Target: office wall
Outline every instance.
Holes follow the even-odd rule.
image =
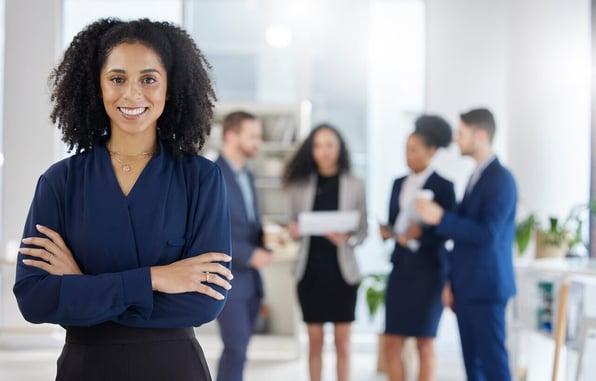
[[[49,119],[50,109],[48,93],[47,78],[54,64],[59,48],[60,12],[60,0],[5,0],[5,40],[3,86],[2,152],[4,156],[2,191],[2,206],[3,244],[0,257],[15,257],[28,209],[38,177],[58,156],[60,151],[58,141]],[[0,329],[30,327],[43,330],[48,328],[41,326],[31,326],[25,322],[18,311],[12,291],[14,280],[14,266],[0,259]]]
[[[456,130],[460,113],[474,107],[485,106],[491,109],[495,114],[499,128],[495,143],[498,154],[507,160],[507,143],[508,123],[507,119],[508,69],[509,1],[477,0],[427,0],[427,34],[426,105],[427,111],[440,114],[447,118]],[[455,180],[458,195],[462,195],[474,165],[471,159],[460,157],[458,149],[453,145],[448,151],[439,152],[435,160],[435,164],[439,171]]]
[[[487,106],[495,112],[498,126],[496,151],[513,172],[519,187],[519,211],[522,215],[531,211],[536,212],[545,218],[552,213],[564,217],[572,205],[587,200],[589,192],[590,66],[590,0],[565,1],[515,0],[492,1],[488,0],[427,0],[427,110],[440,113],[456,124],[459,112],[481,105]],[[453,146],[449,152],[441,154],[437,159],[437,167],[456,180],[460,196],[473,164],[459,157]]]
[[[3,152],[5,160],[3,168],[2,205],[3,243],[20,239],[26,215],[38,177],[56,158],[60,151],[55,134],[49,119],[50,110],[47,80],[59,51],[60,11],[60,0],[5,0],[5,56],[3,80]]]
[[[509,113],[509,162],[517,178],[520,192],[520,209],[537,211],[545,217],[551,214],[565,217],[572,205],[587,201],[589,195],[590,161],[590,57],[591,53],[590,30],[590,0],[552,0],[548,1],[526,0],[522,1],[511,1],[510,68],[508,105]]]

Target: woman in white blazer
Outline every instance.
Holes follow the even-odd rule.
[[[309,335],[309,372],[311,381],[320,381],[322,366],[322,351],[324,338],[323,323],[330,322],[334,324],[335,344],[337,359],[337,381],[345,381],[349,380],[350,336],[351,323],[354,319],[357,289],[361,277],[353,249],[364,240],[367,234],[367,225],[365,187],[362,181],[351,174],[349,156],[345,143],[337,129],[327,124],[316,126],[287,165],[285,170],[284,181],[289,193],[291,221],[289,225],[290,235],[301,242],[294,273],[297,283],[298,297]],[[301,234],[297,221],[300,212],[321,211],[359,211],[359,222],[357,228],[350,233],[329,232],[323,236],[310,236]]]

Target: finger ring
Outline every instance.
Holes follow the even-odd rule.
[[[209,284],[210,280],[210,274],[211,276],[210,272],[206,272],[205,275],[206,273],[206,282],[208,282]]]

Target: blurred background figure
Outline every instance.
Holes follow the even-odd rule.
[[[234,254],[232,261],[232,270],[234,278],[232,282],[234,292],[230,294],[222,312],[217,318],[224,347],[219,361],[217,381],[242,381],[247,348],[255,328],[263,297],[263,284],[259,269],[273,262],[273,253],[263,248],[263,234],[253,176],[247,166],[247,160],[257,154],[262,142],[262,129],[260,121],[252,114],[242,111],[237,111],[225,116],[223,123],[223,144],[220,155],[216,161],[222,172],[227,186],[231,223],[232,250]]]
[[[354,253],[354,248],[362,242],[367,234],[366,206],[365,189],[363,182],[350,173],[349,153],[343,139],[337,129],[327,124],[316,126],[287,165],[285,170],[284,181],[289,190],[290,204],[290,234],[295,239],[302,239],[295,270],[298,296],[304,320],[307,325],[309,341],[309,372],[311,381],[320,381],[322,368],[322,352],[324,341],[324,322],[334,323],[335,346],[337,358],[337,381],[348,381],[350,376],[350,338],[351,324],[354,320],[357,289],[361,277]],[[297,220],[300,213],[310,211],[359,211],[359,221],[357,229],[350,233],[337,233],[331,228],[329,233],[323,236],[302,236]]]
[[[417,380],[424,381],[435,380],[436,362],[433,344],[443,308],[441,297],[446,277],[447,267],[445,245],[446,237],[436,233],[434,227],[422,223],[414,211],[414,202],[417,197],[426,197],[434,200],[446,210],[451,210],[455,205],[455,196],[453,183],[438,175],[431,166],[432,159],[439,148],[448,146],[452,139],[451,128],[445,120],[437,116],[423,115],[416,120],[414,132],[408,137],[406,147],[406,159],[410,174],[395,180],[390,198],[388,225],[380,225],[380,233],[383,239],[394,239],[396,242],[391,259],[393,268],[388,279],[386,294],[386,312],[385,345],[387,373],[390,381],[404,381],[406,377],[402,357],[406,337],[416,337],[420,366]]]
[[[450,211],[433,200],[416,199],[416,210],[424,222],[436,226],[436,233],[451,237],[454,241],[450,272],[450,283],[445,286],[445,302],[454,309],[457,317],[466,372],[468,380],[479,380],[506,381],[511,380],[508,354],[506,347],[505,311],[508,300],[516,294],[512,255],[517,199],[517,190],[513,176],[497,159],[492,146],[496,125],[492,113],[486,109],[474,109],[460,115],[461,120],[456,140],[462,154],[473,158],[478,165],[471,176],[463,199],[455,211]]]

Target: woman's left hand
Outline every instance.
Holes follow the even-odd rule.
[[[26,265],[39,268],[46,271],[50,274],[55,275],[82,274],[82,273],[71,252],[59,234],[51,229],[41,225],[36,225],[37,230],[49,238],[35,237],[23,238],[23,243],[34,246],[29,248],[20,248],[20,252],[25,255],[32,256],[41,260],[25,259],[22,261]]]
[[[330,233],[324,236],[331,242],[336,246],[339,246],[345,244],[348,240],[350,236],[350,234],[344,233]]]
[[[406,232],[405,235],[408,239],[416,239],[420,238],[423,232],[421,225],[417,223],[414,221],[410,221],[410,223]]]

